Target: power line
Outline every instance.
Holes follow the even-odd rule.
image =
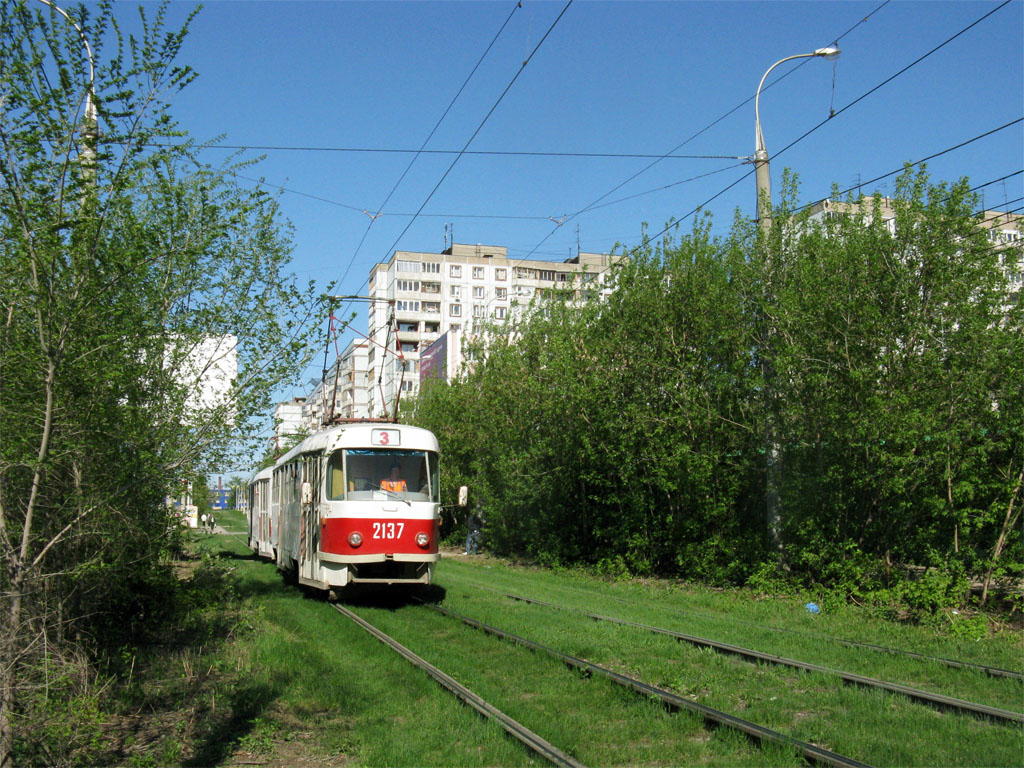
[[[600,202],[613,193],[646,172],[663,159],[667,158],[694,139],[701,135],[754,100],[755,96],[750,96],[722,115],[677,145],[671,150],[615,186],[583,208],[568,216],[567,221],[596,208]],[[862,24],[866,22],[876,13],[889,4],[890,0],[885,0],[881,4],[836,38],[835,42],[841,40]],[[805,59],[793,68],[782,74],[770,83],[764,90],[767,90],[805,65],[809,61]],[[556,226],[528,253],[524,260],[535,253],[559,227]]]
[[[1010,4],[1014,0],[1005,0],[1001,4],[979,18],[895,73],[888,78],[867,91],[813,127],[774,155],[780,155],[815,131],[834,117],[844,112],[930,56],[985,20],[990,16]]]
[[[848,109],[924,60],[968,31],[1013,1],[1005,0],[1002,4],[985,14],[903,68],[877,85],[873,87],[836,112],[807,131],[773,156],[777,157],[801,141],[827,123],[835,116],[844,112]],[[652,237],[657,238],[667,233],[671,229],[694,214],[753,174],[756,169],[752,169],[734,181],[683,216],[666,227],[659,233]],[[1019,119],[981,135],[985,136],[1021,121]],[[962,143],[957,148],[978,139],[982,137],[976,138]],[[936,157],[954,148],[929,156]]]
[[[280,151],[303,152],[343,153],[411,154],[418,155],[446,155],[555,158],[614,159],[648,159],[655,158],[659,160],[672,159],[683,160],[746,159],[746,156],[708,154],[693,155],[638,153],[529,151],[525,150],[473,150],[437,149],[333,147],[268,145],[250,145],[210,144],[205,149],[219,149],[237,151]],[[158,148],[178,148],[185,145],[162,143],[151,143],[146,145]],[[454,99],[428,138],[427,142],[454,103]]]
[[[917,166],[935,158],[947,154],[1000,131],[1024,121],[1024,116],[977,136],[908,164],[912,166]],[[905,168],[901,166],[900,168],[880,175],[855,185],[839,192],[838,195],[845,195],[862,186],[868,185],[902,172]],[[1018,171],[982,185],[983,186],[1010,178],[1015,175],[1022,173],[1022,171]],[[802,210],[815,203],[811,203],[796,210]]]
[[[450,102],[445,110],[421,145],[420,150],[415,154],[378,209],[377,215],[381,214],[395,192],[403,181],[415,162],[424,151],[427,145],[464,90],[466,86],[490,51],[521,4],[520,2],[516,2],[511,11]],[[339,285],[343,282],[355,261],[368,235],[377,216],[371,215],[370,221],[350,259],[339,281]]]
[[[454,159],[422,204],[417,212],[396,239],[388,250],[389,254],[394,249],[441,185],[472,142],[476,137],[522,73],[529,62],[543,44],[572,4],[573,0],[569,0],[540,40],[524,61],[504,90],[467,141],[462,150]]]
[[[392,244],[387,253],[393,252],[398,243],[422,212],[425,207],[487,122],[522,73],[525,68],[572,4],[573,0],[569,0],[540,40],[527,57],[480,123],[466,142],[462,150],[456,156],[408,223]],[[350,261],[345,273],[346,275],[355,260],[354,256]],[[359,286],[365,285],[367,281],[365,279]]]

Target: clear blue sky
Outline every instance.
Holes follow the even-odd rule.
[[[643,221],[655,232],[703,204],[715,216],[715,231],[727,232],[736,209],[751,217],[755,199],[752,166],[721,158],[665,159],[621,186],[661,155],[748,156],[754,152],[754,92],[763,73],[777,60],[837,42],[843,53],[835,63],[815,58],[778,66],[761,94],[761,116],[776,196],[784,167],[799,173],[802,203],[827,197],[834,183],[845,190],[1024,117],[1024,2],[930,2],[905,0],[856,2],[574,2],[548,34],[565,1],[437,2],[209,2],[197,16],[180,58],[201,76],[175,99],[173,111],[183,127],[200,141],[222,135],[225,146],[276,147],[247,153],[266,157],[252,173],[280,189],[283,213],[294,225],[294,272],[323,286],[345,276],[336,293],[362,292],[371,265],[389,258],[393,250],[441,251],[446,223],[452,223],[456,242],[506,245],[512,258],[564,259],[581,250],[602,251],[638,242]],[[1019,123],[928,162],[933,181],[965,177],[978,185],[1024,169],[1024,124]],[[507,18],[507,24],[426,149],[461,150],[538,44],[544,40],[467,149],[479,152],[643,154],[653,158],[465,154],[425,205],[455,154],[421,155],[385,206],[384,202],[414,155],[389,152],[350,152],[341,149],[414,150],[420,147]],[[984,189],[986,207],[1020,209],[1024,183],[1020,174]],[[862,96],[990,12],[994,13],[869,95]],[[282,397],[306,394],[305,380],[318,373],[322,357]],[[864,192],[892,192],[892,176],[865,186]],[[194,4],[178,1],[171,6],[171,21],[182,19]],[[775,154],[828,117],[831,108],[837,115],[779,156]],[[579,212],[607,194],[600,206],[556,226],[551,220]],[[210,162],[220,161],[228,152],[209,150]],[[118,15],[130,17],[133,4],[123,3]]]

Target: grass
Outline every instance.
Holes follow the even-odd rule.
[[[829,635],[1020,670],[1020,633],[1005,632],[970,643],[933,629],[891,624],[867,612],[842,608],[810,616],[800,600],[760,600],[750,594],[660,583],[610,582],[579,574],[512,567],[490,558],[445,558],[438,568],[434,595],[454,610],[769,727],[875,765],[1021,766],[1024,744],[1020,730],[938,711],[886,693],[845,686],[833,677],[752,664],[637,629],[592,620],[574,612],[526,604],[503,597],[508,592],[698,635],[1021,711],[1023,684],[829,642]],[[217,517],[229,535],[193,535],[193,579],[218,592],[219,600],[198,600],[189,630],[196,642],[172,643],[141,656],[121,694],[121,741],[108,762],[133,766],[168,765],[520,766],[545,763],[332,608],[330,604],[284,584],[272,563],[253,558],[245,545],[245,517],[228,512]],[[547,656],[495,639],[409,600],[394,597],[348,601],[352,609],[546,739],[588,765],[793,766],[802,762],[790,747],[770,745],[762,749],[728,728],[708,728],[695,714],[673,713],[602,678],[587,678]],[[770,626],[801,632],[772,632]]]
[[[817,627],[809,627],[801,605],[776,601],[769,607],[731,593],[696,588],[666,589],[663,585],[615,584],[564,574],[509,568],[495,561],[447,560],[439,580],[447,588],[445,605],[478,619],[693,698],[701,702],[875,765],[1021,765],[1024,745],[1020,729],[960,715],[943,713],[890,694],[843,685],[835,677],[756,665],[633,628],[595,622],[579,614],[502,599],[500,590],[519,589],[529,596],[649,624],[668,627],[774,653],[933,690],[1018,711],[1022,710],[1022,683],[901,657],[830,644]],[[1020,636],[1007,633],[970,645],[971,658],[986,663],[1021,668]],[[957,638],[943,638],[927,628],[909,627],[900,629],[903,640],[950,658],[964,649]],[[878,643],[893,640],[872,635],[870,618],[848,612],[828,625],[826,633]],[[814,636],[765,631],[764,624],[814,631]],[[627,597],[628,603],[610,599]]]

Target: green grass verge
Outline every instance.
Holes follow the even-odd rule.
[[[664,627],[788,657],[897,682],[1021,712],[1024,688],[1019,681],[995,678],[973,671],[955,670],[930,662],[839,645],[828,640],[828,635],[1021,670],[1020,635],[1009,631],[970,644],[923,627],[892,626],[863,611],[848,608],[833,615],[810,615],[798,601],[758,601],[744,593],[654,584],[604,582],[576,574],[511,568],[492,560],[451,558],[439,569],[439,584],[446,588],[444,605],[485,622],[671,690],[708,705],[876,765],[1021,766],[1024,744],[1021,729],[956,714],[942,713],[891,694],[847,686],[834,677],[753,664],[638,629],[594,621],[579,614],[508,600],[501,593],[511,592],[642,623]],[[797,632],[770,631],[768,626]]]
[[[1023,684],[832,643],[833,636],[1020,670],[1020,635],[1007,632],[971,642],[927,628],[891,624],[868,612],[845,608],[811,616],[799,600],[760,600],[750,594],[652,582],[610,582],[579,574],[512,567],[488,558],[444,558],[432,595],[454,610],[793,736],[875,765],[1021,766],[1024,737],[1019,729],[937,711],[890,694],[847,686],[832,677],[752,664],[637,629],[596,622],[577,613],[529,605],[503,597],[504,591],[668,628],[1016,710],[1022,709]],[[187,636],[141,654],[121,688],[120,742],[109,763],[138,766],[175,765],[515,766],[545,763],[324,602],[285,584],[271,563],[253,558],[245,546],[244,516],[228,511],[217,518],[229,535],[193,534],[190,586],[197,596]],[[690,713],[672,713],[601,678],[586,678],[549,657],[488,636],[405,598],[349,600],[356,612],[587,766],[801,765],[790,747],[761,748],[726,728],[711,729]]]

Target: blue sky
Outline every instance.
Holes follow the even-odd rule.
[[[714,215],[715,231],[726,233],[736,210],[753,216],[755,197],[751,167],[734,158],[754,153],[754,92],[763,73],[778,59],[835,43],[844,51],[838,60],[804,59],[777,67],[761,95],[761,117],[777,199],[784,167],[799,174],[803,203],[827,197],[834,183],[845,190],[1024,117],[1024,2],[883,2],[597,2],[577,0],[563,13],[565,1],[481,2],[208,2],[194,21],[180,59],[201,77],[175,98],[172,109],[181,125],[200,141],[220,136],[223,146],[274,147],[245,153],[266,158],[250,173],[279,190],[283,214],[294,224],[294,272],[302,280],[341,281],[336,293],[363,292],[370,266],[391,257],[392,250],[441,251],[446,224],[453,224],[455,241],[507,246],[512,258],[564,259],[581,250],[602,251],[638,242],[644,221],[654,233],[702,205]],[[1018,123],[928,162],[933,179],[988,182],[1024,169],[1024,123]],[[651,158],[464,154],[430,198],[455,154],[421,154],[395,190],[413,155],[396,152],[352,152],[344,149],[418,150],[504,23],[504,29],[429,142],[427,150],[462,150],[478,128],[470,152],[640,154]],[[1019,174],[984,189],[988,208],[1020,209],[1024,176]],[[989,13],[986,18],[868,96],[863,95]],[[317,373],[322,357],[282,397],[305,394],[306,380]],[[864,187],[865,192],[892,192],[892,176]],[[174,2],[170,21],[183,19],[194,4]],[[775,154],[828,117],[832,109],[838,114],[780,155]],[[696,158],[666,158],[627,181],[672,150]],[[215,164],[229,152],[212,148],[206,155]],[[605,196],[598,207],[571,217]]]

